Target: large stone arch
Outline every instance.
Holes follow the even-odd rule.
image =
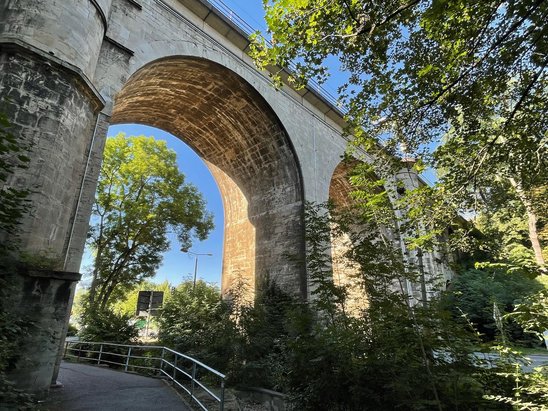
[[[305,295],[306,280],[302,260],[304,247],[303,224],[303,195],[300,169],[290,141],[278,118],[261,96],[251,85],[226,67],[202,58],[176,56],[159,59],[144,66],[132,75],[115,98],[111,123],[140,123],[163,129],[180,138],[193,148],[207,164],[219,187],[223,200],[225,216],[225,233],[223,259],[222,290],[226,292],[235,278],[241,278],[254,290],[259,286],[259,282],[268,277],[292,294]]]
[[[17,283],[13,298],[13,316],[34,325],[34,329],[20,346],[19,374],[12,376],[18,387],[44,393],[56,374],[52,367],[67,329],[65,320],[79,269],[106,131],[112,113],[112,122],[141,122],[168,130],[190,144],[209,164],[223,193],[228,224],[225,251],[225,285],[229,273],[240,271],[254,281],[269,275],[288,291],[305,294],[306,286],[303,258],[304,253],[302,203],[327,201],[332,173],[347,145],[342,131],[346,123],[335,105],[312,88],[294,90],[288,85],[276,91],[265,74],[257,71],[247,53],[250,45],[246,35],[232,20],[202,0],[92,0],[52,1],[22,0],[0,2],[0,108],[11,122],[10,132],[32,149],[28,169],[19,169],[5,182],[6,186],[31,190],[29,197],[32,210],[21,219],[17,239],[21,250],[36,256],[46,253],[54,266],[47,270],[17,270]],[[13,245],[15,238],[0,231],[0,243]],[[191,58],[169,57],[176,55],[195,56]]]
[[[443,252],[439,248],[426,252],[419,249],[409,250],[401,237],[406,234],[400,232],[400,224],[397,220],[405,220],[405,213],[402,209],[394,206],[403,191],[413,189],[425,184],[410,167],[405,166],[396,175],[386,177],[383,186],[374,187],[375,192],[380,194],[386,192],[386,199],[390,204],[389,214],[381,217],[380,221],[388,221],[394,218],[393,223],[383,224],[377,224],[374,232],[368,232],[380,237],[392,244],[395,251],[399,250],[402,258],[408,269],[418,272],[424,279],[415,281],[404,279],[392,283],[392,289],[400,291],[407,295],[411,304],[415,304],[425,299],[432,298],[438,290],[444,287],[443,281],[448,282],[452,275],[446,260],[450,260],[450,255],[442,256]],[[358,276],[360,268],[345,256],[350,244],[350,239],[348,234],[333,231],[331,248],[333,275],[335,284],[347,286],[348,294],[348,309],[351,314],[357,313],[362,309],[367,307],[367,297]],[[360,166],[360,160],[349,158],[340,162],[335,169],[332,176],[329,191],[329,198],[338,210],[354,212],[353,206],[359,205],[352,195],[356,188],[350,183],[349,179],[355,168]],[[379,177],[372,170],[368,176],[370,181],[377,181]],[[359,232],[363,227],[356,227],[354,233]]]

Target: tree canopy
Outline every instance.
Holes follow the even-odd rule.
[[[494,199],[481,196],[500,184],[510,184],[523,206],[529,222],[530,240],[538,265],[544,265],[544,258],[537,234],[543,210],[534,193],[548,186],[547,79],[547,30],[548,2],[541,0],[508,1],[426,0],[390,0],[379,2],[368,0],[275,0],[264,2],[271,43],[256,35],[253,54],[260,68],[295,66],[288,80],[302,87],[310,77],[323,81],[328,74],[326,59],[334,56],[341,62],[341,70],[348,74],[348,79],[339,90],[349,110],[347,118],[356,145],[381,156],[385,153],[399,155],[412,153],[420,158],[418,169],[425,164],[440,170],[437,194],[441,206],[464,210],[476,210]],[[280,72],[274,72],[274,77],[280,80]],[[402,143],[407,153],[399,152]]]
[[[124,291],[146,278],[152,277],[162,260],[162,253],[169,249],[168,232],[173,231],[183,248],[189,248],[195,238],[204,240],[213,227],[212,215],[206,211],[204,199],[194,186],[184,182],[184,176],[177,167],[175,152],[167,148],[166,143],[152,137],[138,136],[127,137],[122,133],[107,139],[95,202],[93,208],[88,244],[95,255],[94,267],[89,295],[89,304],[104,308],[113,299],[120,297]]]

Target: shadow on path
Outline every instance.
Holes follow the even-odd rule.
[[[51,389],[49,398],[44,405],[44,409],[51,411],[89,411],[156,410],[191,411],[174,390],[161,380],[88,365],[62,362],[58,380],[63,384],[62,388]]]

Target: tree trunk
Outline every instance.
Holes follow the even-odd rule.
[[[94,299],[94,303],[97,308],[104,308],[106,305],[105,300],[105,296],[108,292],[108,290],[111,286],[111,284],[115,282],[114,278],[117,273],[117,269],[111,269],[110,273],[103,278],[101,285],[96,291],[96,295]]]
[[[97,293],[98,283],[98,278],[100,269],[98,261],[101,256],[102,250],[100,247],[97,252],[97,257],[96,255],[94,267],[92,275],[92,280],[90,286],[89,292],[88,299],[90,306],[93,306],[95,302]]]
[[[116,282],[113,282],[104,292],[100,302],[99,301],[99,306],[102,311],[106,308],[111,295],[115,288],[117,284]]]
[[[93,272],[92,275],[92,279],[90,287],[88,299],[90,306],[94,306],[93,305],[95,301],[97,286],[99,271],[99,261],[101,261],[101,257],[103,249],[103,241],[104,219],[104,215],[101,215],[100,219],[99,230],[99,234],[97,238],[97,251],[95,259]]]
[[[510,183],[516,191],[518,197],[524,206],[526,210],[528,218],[528,225],[529,237],[535,256],[535,261],[539,266],[544,267],[545,261],[542,252],[542,248],[538,237],[537,226],[537,217],[531,202],[526,193],[518,182],[513,178],[509,178]]]
[[[117,279],[126,266],[132,254],[139,244],[135,241],[131,248],[125,250],[116,260],[108,271],[108,276],[103,271],[102,276],[102,282],[101,287],[95,287],[93,302],[90,298],[91,303],[96,305],[100,310],[106,308],[109,299],[114,289],[119,283]]]

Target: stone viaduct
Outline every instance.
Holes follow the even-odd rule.
[[[107,128],[112,123],[140,123],[164,129],[188,143],[207,164],[219,186],[224,203],[225,231],[222,288],[226,288],[235,273],[255,282],[268,275],[286,289],[307,299],[309,286],[304,265],[303,205],[307,201],[322,202],[345,191],[344,166],[340,165],[347,141],[342,137],[343,117],[333,104],[312,88],[296,91],[287,86],[277,92],[265,74],[257,71],[248,55],[247,32],[204,0],[0,0],[0,110],[8,115],[12,133],[33,146],[30,167],[7,181],[11,186],[32,188],[32,212],[21,224],[20,249],[32,254],[47,252],[59,261],[58,271],[25,273],[18,302],[22,316],[31,316],[39,328],[18,367],[19,381],[35,391],[46,391],[54,372],[54,362],[64,334],[63,329],[83,250]]]

